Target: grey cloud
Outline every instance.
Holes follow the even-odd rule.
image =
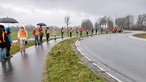
[[[76,13],[77,16],[75,17],[79,17],[80,13],[84,13],[88,15],[92,15],[96,17],[101,16],[108,15],[114,17],[116,13],[117,16],[124,16],[128,14],[138,15],[141,14],[146,13],[146,0],[0,0],[1,3],[0,4],[1,15],[7,15],[7,13],[12,16],[17,16],[17,14],[21,14],[20,16],[24,17],[23,16],[23,12],[18,12],[11,9],[2,8],[1,4],[12,4],[10,5],[15,6],[21,8],[25,8],[31,10],[30,13],[38,13],[35,11],[40,10],[50,10],[54,9],[58,10],[71,11],[70,13]],[[46,12],[42,12],[42,14],[44,13]],[[26,15],[30,15],[28,14],[26,13]],[[55,21],[54,18],[53,20]],[[25,12],[24,13],[25,15]],[[75,21],[75,18],[74,19]]]

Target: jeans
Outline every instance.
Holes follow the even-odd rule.
[[[63,32],[61,36],[62,38],[63,40],[64,34]]]
[[[82,36],[82,32],[80,32],[80,36]]]
[[[46,34],[46,39],[48,43],[50,35],[50,34]]]
[[[6,49],[6,56],[9,57],[10,56],[10,52],[11,46],[7,46]]]
[[[39,36],[35,36],[35,45],[39,44],[38,37]]]
[[[42,41],[43,35],[40,35],[40,43],[42,43]]]
[[[25,51],[25,40],[21,39],[20,40],[20,51]]]
[[[0,48],[0,56],[2,60],[5,60],[7,58],[6,55],[6,48]]]
[[[72,32],[70,32],[70,37],[72,37]]]

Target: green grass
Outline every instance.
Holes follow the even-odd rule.
[[[17,40],[18,38],[18,32],[13,32],[11,33],[12,39],[13,40]],[[33,37],[32,32],[28,32],[28,38],[29,38]]]
[[[142,38],[146,39],[146,33],[142,34],[135,34],[134,36],[141,38]]]
[[[73,49],[72,48],[72,43],[76,41],[76,40],[80,38],[74,38],[72,39],[65,40],[61,42],[54,47],[53,47],[46,60],[45,67],[45,74],[43,78],[43,82],[104,82],[104,79],[95,75],[87,66],[83,63],[82,62],[76,55]]]

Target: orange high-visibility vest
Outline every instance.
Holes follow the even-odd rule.
[[[79,32],[79,29],[77,27],[76,32]]]
[[[125,28],[122,28],[122,32],[124,29]]]
[[[70,28],[70,32],[73,32],[72,28]]]
[[[43,32],[43,28],[41,26],[39,29],[40,32]]]
[[[50,34],[50,30],[48,29],[46,29],[46,33],[49,34]]]
[[[112,31],[115,31],[114,27],[113,29],[112,27]]]
[[[24,30],[20,29],[19,32],[19,38],[27,38],[27,32],[24,28]]]
[[[64,33],[64,30],[62,28],[62,33]]]
[[[88,29],[86,29],[86,32],[88,32]]]
[[[57,34],[57,30],[54,30],[54,34]]]
[[[5,33],[6,32],[2,31],[2,40],[0,40],[0,43],[5,42]]]
[[[82,32],[82,28],[80,28],[80,32]]]
[[[34,28],[34,32],[35,30],[34,35],[35,36],[39,36],[39,32],[38,29]]]

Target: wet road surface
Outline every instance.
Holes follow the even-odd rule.
[[[146,41],[135,40],[127,37],[132,34],[110,34],[108,35],[103,35],[95,36],[90,38],[86,38],[80,41],[79,44],[80,47],[79,48],[85,55],[87,57],[91,60],[92,60],[98,65],[108,72],[115,76],[119,79],[124,82],[146,82],[146,63],[145,65],[146,59]]]
[[[61,39],[57,39],[56,43],[54,40],[53,40],[48,43],[46,43],[46,42],[39,46],[33,46],[27,49],[26,48],[26,52],[25,54],[21,54],[20,52],[13,56],[11,60],[12,61],[10,61],[3,63],[0,64],[0,82],[41,82],[43,74],[45,58],[46,57],[48,53],[54,45],[61,41]]]

